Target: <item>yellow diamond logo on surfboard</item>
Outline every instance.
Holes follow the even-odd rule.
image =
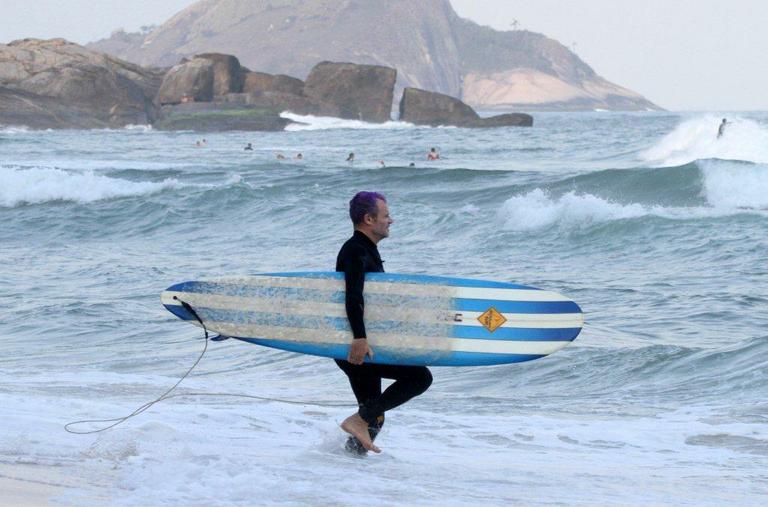
[[[489,331],[492,333],[499,327],[503,325],[507,320],[506,318],[493,307],[491,307],[478,317],[479,322]]]

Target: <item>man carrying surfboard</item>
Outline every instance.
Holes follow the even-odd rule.
[[[378,242],[389,236],[389,228],[393,221],[390,216],[386,199],[382,194],[375,192],[358,192],[350,202],[349,213],[354,226],[353,236],[343,244],[337,258],[336,271],[344,272],[346,289],[345,300],[346,313],[352,330],[352,338],[347,360],[334,360],[348,377],[359,407],[358,411],[344,420],[340,426],[351,436],[347,443],[347,449],[364,454],[368,449],[377,453],[381,450],[372,443],[383,424],[385,412],[402,404],[426,391],[432,382],[432,375],[426,367],[420,366],[373,364],[374,352],[368,343],[364,322],[364,301],[363,292],[366,272],[384,272],[383,264],[377,248]],[[383,393],[381,389],[382,378],[396,380]]]

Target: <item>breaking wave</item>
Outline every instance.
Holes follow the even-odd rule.
[[[639,218],[649,216],[677,220],[719,217],[747,213],[767,214],[768,210],[768,165],[716,160],[704,160],[678,167],[653,169],[615,170],[601,171],[562,180],[543,187],[530,188],[507,199],[498,211],[499,219],[508,230],[526,231],[549,227],[556,224],[576,226],[586,226],[597,223]]]
[[[371,123],[358,120],[341,119],[341,118],[306,115],[300,115],[289,112],[283,112],[279,116],[297,123],[290,124],[284,129],[287,131],[298,131],[317,130],[340,129],[381,130],[396,130],[417,128],[412,123],[397,121],[390,121],[383,123]]]
[[[165,190],[186,187],[173,177],[158,182],[142,181],[138,182],[95,174],[93,171],[75,172],[52,168],[17,168],[0,166],[0,179],[4,183],[0,190],[0,207],[14,207],[25,204],[37,204],[55,201],[70,201],[86,203],[113,198],[147,195]]]
[[[641,159],[656,166],[676,166],[703,159],[714,159],[747,161],[755,163],[768,163],[768,128],[758,122],[744,118],[729,118],[723,137],[718,138],[717,133],[721,118],[710,115],[685,120],[650,148],[641,154]]]

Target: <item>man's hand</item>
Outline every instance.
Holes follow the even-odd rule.
[[[355,365],[359,365],[363,364],[366,355],[373,359],[374,355],[373,351],[368,344],[367,339],[363,338],[354,338],[349,350],[348,359],[349,362]]]

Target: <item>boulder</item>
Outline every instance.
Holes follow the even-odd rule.
[[[290,76],[282,75],[274,75],[261,72],[248,72],[244,74],[244,82],[242,91],[245,93],[257,93],[276,92],[295,95],[303,95],[304,87],[304,81]]]
[[[285,75],[279,74],[274,76],[272,91],[282,93],[298,95],[303,95],[305,84],[303,80]]]
[[[473,127],[487,128],[513,126],[524,126],[528,127],[533,125],[533,118],[531,115],[523,113],[507,113],[485,118],[481,118],[474,123]]]
[[[208,102],[212,100],[214,95],[214,63],[207,59],[198,58],[178,64],[170,69],[162,81],[156,100],[159,105],[178,104],[185,102]]]
[[[244,94],[255,93],[261,93],[272,90],[275,76],[271,74],[260,72],[249,71],[244,74],[244,82],[242,91]]]
[[[521,113],[509,113],[481,119],[474,109],[456,98],[443,94],[412,88],[405,88],[400,104],[400,120],[418,125],[442,126],[452,126],[472,128],[487,128],[511,126],[529,126],[533,125],[533,119],[530,115]]]
[[[265,92],[258,92],[234,94],[229,94],[221,98],[223,102],[245,105],[262,108],[269,109],[277,113],[288,111],[298,114],[307,115],[338,116],[339,111],[334,105],[317,102],[316,100],[306,96],[274,91],[269,91]]]
[[[34,129],[101,128],[105,128],[110,126],[108,121],[95,118],[88,110],[73,104],[68,104],[58,99],[39,95],[23,91],[0,87],[0,126],[24,126]]]
[[[342,118],[382,123],[390,120],[395,81],[397,76],[397,70],[388,67],[373,65],[360,65],[349,63],[326,62],[318,63],[310,72],[304,86],[304,94],[320,103],[325,103],[338,110],[338,116]]]
[[[206,53],[196,55],[194,59],[205,59],[213,62],[213,96],[224,95],[228,93],[238,93],[243,91],[243,86],[244,72],[238,59],[232,55],[216,53]]]
[[[444,126],[469,126],[475,124],[481,117],[470,107],[458,99],[444,94],[413,88],[405,88],[399,107],[400,115],[400,120],[418,125]]]
[[[0,46],[0,84],[3,89],[4,103],[0,111],[0,123],[6,124],[22,122],[26,125],[39,128],[88,128],[121,127],[131,123],[149,124],[154,118],[156,109],[151,100],[159,87],[162,73],[156,69],[147,69],[92,51],[62,39],[43,40],[25,39]]]

